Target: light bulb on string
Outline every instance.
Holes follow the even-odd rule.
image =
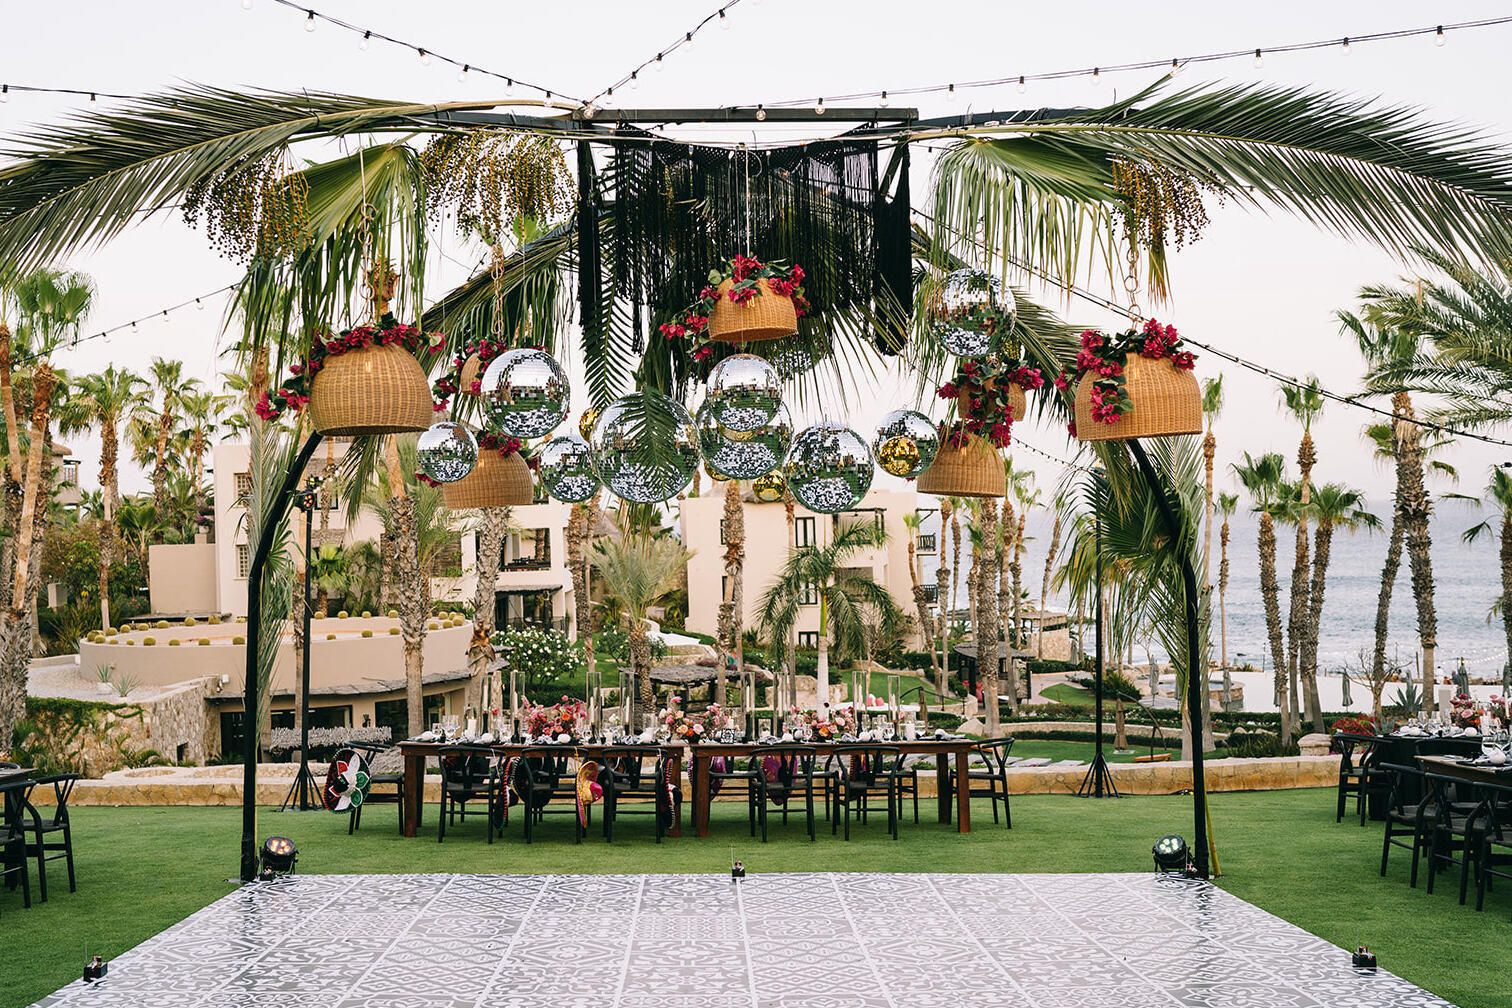
[[[956,98],[956,89],[954,84],[952,82],[947,89],[946,100],[953,103]]]
[[[596,110],[594,104],[590,101],[584,104],[582,108],[582,114],[585,119],[592,119]]]
[[[1027,89],[1025,77],[1021,75],[1018,80],[1016,87],[1017,92],[1021,94],[1025,93]]]
[[[1442,47],[1445,43],[1445,33],[1442,25],[1436,27],[1434,43],[1436,47]]]
[[[134,333],[138,332],[138,326],[136,321],[133,321],[130,327],[132,332]]]
[[[241,8],[245,11],[250,11],[253,6],[253,0],[241,0]]]
[[[10,99],[9,92],[9,84],[0,85],[0,103],[8,103]]]
[[[1096,85],[1100,84],[1100,68],[1095,67],[1092,73],[1092,84]]]
[[[312,9],[307,12],[307,18],[305,24],[305,31],[308,33],[313,33],[316,27],[315,18],[315,13]]]
[[[1181,68],[1177,58],[1173,58],[1171,61],[1169,75],[1173,77],[1179,75]]]
[[[506,78],[506,86],[505,90],[506,96],[512,95],[514,90],[514,82],[511,78]]]
[[[1255,50],[1253,64],[1256,69],[1263,68],[1264,62],[1263,53],[1261,49],[1258,48]]]
[[[419,58],[422,66],[430,66],[432,61],[429,53],[423,48],[419,48],[418,51]]]
[[[881,107],[888,107],[890,100],[887,91],[881,91],[879,99],[879,103]]]
[[[204,310],[204,306],[200,298],[196,298],[195,300],[196,310]]]
[[[766,111],[762,105],[758,105],[755,115],[756,121],[765,121],[767,117]]]
[[[661,72],[663,69],[663,60],[664,54],[659,52],[656,55],[654,63],[654,68],[657,72]]]
[[[631,90],[638,90],[639,83],[638,78],[638,72],[632,72],[629,82],[629,86]]]
[[[1350,40],[1348,37],[1344,37],[1342,41],[1342,51],[1346,54],[1351,52]]]
[[[458,83],[466,83],[468,78],[468,73],[470,69],[470,65],[464,64],[457,76]]]
[[[725,9],[721,8],[718,13],[720,29],[724,30],[729,30],[730,24]]]
[[[90,103],[95,103],[97,100],[97,96],[95,92],[91,92],[89,98]]]
[[[685,33],[684,48],[691,46],[693,39],[693,33],[690,31]]]
[[[368,51],[370,47],[371,31],[364,31],[358,42],[358,50],[364,52]]]
[[[815,115],[824,115],[826,110],[824,104],[824,100],[821,96],[818,100],[814,108]]]

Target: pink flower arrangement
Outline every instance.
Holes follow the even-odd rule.
[[[1015,359],[1005,360],[991,357],[981,360],[965,360],[953,378],[940,386],[936,393],[939,398],[959,403],[965,398],[970,415],[961,417],[951,424],[940,424],[942,442],[950,447],[960,448],[968,444],[972,436],[982,437],[997,448],[1007,447],[1011,442],[1011,387],[1016,386],[1027,392],[1043,387],[1045,380],[1042,372]]]
[[[669,698],[669,706],[659,711],[658,719],[671,733],[674,738],[690,742],[697,742],[733,725],[733,718],[717,704],[711,703],[702,716],[688,713],[681,708],[681,696],[674,695]]]
[[[532,704],[526,699],[524,706],[524,725],[528,734],[537,737],[545,736],[555,738],[563,734],[576,739],[581,726],[586,725],[587,707],[584,701],[563,696],[558,703],[549,706]]]
[[[1150,318],[1140,330],[1132,329],[1111,336],[1089,329],[1081,334],[1073,374],[1068,375],[1064,368],[1054,380],[1055,389],[1069,394],[1071,383],[1093,376],[1093,386],[1089,393],[1090,415],[1100,424],[1115,424],[1134,408],[1128,395],[1124,373],[1129,353],[1151,360],[1168,359],[1179,370],[1191,370],[1195,365],[1195,355],[1181,348],[1181,340],[1174,326],[1161,324]],[[1076,434],[1074,421],[1067,426],[1072,435]]]

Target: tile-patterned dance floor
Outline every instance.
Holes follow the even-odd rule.
[[[1348,953],[1204,882],[1146,874],[1088,875],[753,874],[737,885],[718,876],[502,876],[488,875],[306,876],[242,887],[116,959],[102,984],[73,983],[37,1004],[51,1008],[527,1008],[919,1008],[944,1004],[952,1008],[1149,1008],[1187,1005],[1208,1008],[1434,1008],[1448,1003],[1385,971],[1355,971]]]

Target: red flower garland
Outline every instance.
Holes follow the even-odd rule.
[[[480,452],[494,450],[502,457],[518,451],[531,471],[537,471],[540,459],[526,451],[525,442],[512,436],[490,431],[484,431],[476,436]],[[414,474],[417,481],[428,486],[437,487],[444,485],[422,471],[418,471]]]
[[[943,445],[955,448],[965,447],[973,436],[983,437],[995,447],[1003,448],[1011,444],[1012,416],[1009,385],[1016,385],[1027,391],[1037,390],[1045,384],[1043,374],[1038,368],[1021,364],[1017,359],[1004,362],[989,358],[984,360],[965,360],[954,378],[941,386],[937,392],[939,398],[958,402],[963,394],[967,397],[972,417],[958,419],[950,425],[941,423],[939,427]]]

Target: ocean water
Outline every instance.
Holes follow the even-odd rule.
[[[1487,612],[1500,596],[1500,565],[1495,534],[1466,545],[1460,536],[1483,518],[1481,510],[1461,501],[1436,501],[1431,527],[1438,642],[1436,660],[1441,674],[1454,673],[1462,657],[1472,677],[1499,676],[1507,655],[1501,620],[1487,624]],[[1375,533],[1334,531],[1317,655],[1321,670],[1337,669],[1357,661],[1359,651],[1373,648],[1375,618],[1388,537],[1390,501],[1373,501],[1369,506],[1386,527]],[[1227,593],[1228,653],[1230,663],[1260,665],[1263,649],[1269,666],[1268,644],[1259,582],[1258,517],[1244,510],[1230,519],[1230,579]],[[1405,544],[1390,609],[1388,652],[1411,664],[1419,646],[1416,610]],[[1023,582],[1037,602],[1051,527],[1044,510],[1031,516]],[[1289,611],[1288,598],[1295,540],[1295,530],[1277,526],[1277,570],[1283,626]],[[1215,592],[1211,657],[1219,658],[1216,596],[1218,528],[1213,536]],[[1052,594],[1050,608],[1065,610],[1066,599]],[[1151,640],[1151,652],[1158,661],[1164,659],[1163,651]],[[1136,647],[1136,662],[1146,661],[1142,641]]]

